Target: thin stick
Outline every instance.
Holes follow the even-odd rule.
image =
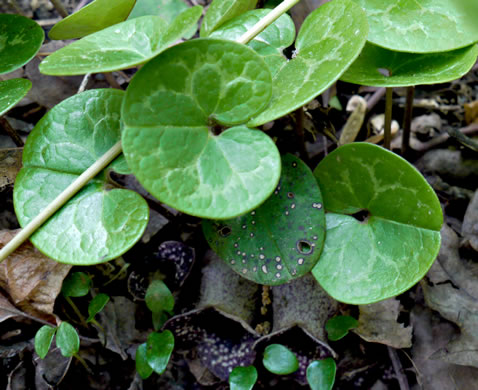
[[[6,245],[0,250],[0,263],[26,240],[45,222],[92,179],[99,173],[119,155],[122,150],[120,141],[119,141],[98,160],[85,171],[70,185],[50,204],[36,217],[29,223]]]
[[[61,0],[50,0],[50,1],[54,6],[58,13],[64,18],[68,17],[68,13],[61,2]]]
[[[88,73],[84,75],[84,76],[77,92],[78,94],[83,92],[83,90],[84,92],[89,81],[91,74],[92,73]]]
[[[411,124],[413,108],[414,92],[415,89],[413,85],[407,88],[405,109],[403,123],[402,127],[403,127],[402,141],[401,150],[401,154],[404,158],[408,154],[410,146],[409,145],[411,129]]]
[[[12,128],[10,124],[4,117],[0,117],[0,127],[8,134],[15,144],[15,145],[19,147],[23,147],[24,146],[24,142],[23,141],[16,131]]]
[[[387,347],[389,355],[389,356],[391,360],[398,382],[399,382],[400,390],[410,390],[409,384],[407,379],[403,372],[403,369],[400,361],[396,351],[395,349],[389,346]]]
[[[391,133],[392,111],[392,104],[393,104],[392,100],[393,88],[387,87],[386,90],[386,99],[385,114],[384,137],[384,146],[386,149],[390,149],[391,139]]]

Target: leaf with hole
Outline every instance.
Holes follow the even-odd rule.
[[[86,273],[82,272],[73,272],[64,279],[62,287],[61,292],[64,297],[81,297],[87,295],[92,284],[92,280]]]
[[[283,116],[304,105],[324,91],[334,83],[357,57],[365,44],[368,28],[365,13],[351,0],[336,0],[323,5],[308,15],[301,28],[295,43],[296,50],[293,58],[284,64],[280,70],[273,76],[273,93],[271,102],[267,108],[249,122],[248,126],[257,126]]]
[[[153,332],[149,335],[147,340],[146,359],[147,362],[156,374],[161,374],[165,371],[171,355],[174,348],[174,337],[171,331],[167,330],[160,333]]]
[[[360,55],[341,77],[341,80],[352,83],[370,86],[389,87],[401,87],[422,84],[438,84],[458,79],[468,72],[475,63],[478,55],[478,48],[476,44],[452,51],[433,54],[407,53],[392,51],[367,43]]]
[[[478,25],[476,21],[478,14],[478,2],[466,0],[417,0],[413,1],[403,0],[396,0],[388,1],[385,6],[382,0],[354,0],[356,4],[362,7],[366,11],[370,29],[368,40],[372,43],[395,51],[424,53],[449,51],[467,46],[478,41]]]
[[[62,355],[66,357],[70,357],[75,355],[79,351],[79,347],[80,343],[78,334],[73,326],[68,323],[64,321],[57,327],[56,338],[56,344],[60,349]]]
[[[263,364],[266,369],[271,372],[275,374],[282,375],[287,375],[293,373],[299,369],[299,363],[295,354],[283,345],[279,344],[271,344],[266,347],[264,353],[263,360]]]
[[[55,52],[42,61],[39,68],[42,73],[50,75],[79,75],[89,73],[109,72],[132,67],[147,62],[183,36],[199,18],[201,14],[201,7],[197,6],[189,9],[180,14],[169,26],[160,16],[146,16],[128,20],[87,36]]]
[[[280,175],[280,157],[274,142],[263,132],[236,125],[246,122],[268,104],[271,93],[271,76],[263,59],[250,48],[234,42],[212,39],[197,39],[172,47],[151,61],[138,71],[128,87],[122,113],[125,126],[122,138],[123,149],[129,166],[143,186],[160,201],[183,212],[200,217],[219,219],[231,218],[244,213],[258,206],[273,192]],[[235,126],[217,135],[213,132],[228,126]]]
[[[136,351],[135,358],[136,371],[137,371],[139,375],[142,379],[146,379],[150,377],[153,372],[153,370],[149,364],[147,360],[146,354],[147,352],[147,345],[148,344],[144,343],[139,345]]]
[[[231,372],[229,376],[229,384],[231,390],[252,390],[257,380],[258,376],[257,370],[254,366],[250,366],[244,367],[239,366],[234,368]]]
[[[48,325],[44,325],[36,333],[34,341],[34,345],[35,351],[41,359],[44,359],[47,354],[49,350],[54,336],[57,328]]]
[[[404,159],[376,145],[364,143],[353,143],[342,146],[324,158],[314,171],[323,195],[326,211],[326,239],[321,257],[312,271],[316,279],[331,296],[340,301],[353,304],[366,304],[376,302],[400,294],[408,289],[424,276],[436,258],[440,245],[440,228],[443,222],[443,217],[440,204],[433,190],[419,172]],[[361,212],[369,214],[361,222],[350,215]]]
[[[48,205],[70,184],[84,171],[115,144],[120,139],[120,109],[124,95],[123,91],[112,89],[86,91],[63,101],[47,113],[37,124],[27,140],[23,154],[23,166],[16,179],[14,190],[14,203],[16,214],[21,226],[25,226]],[[144,232],[147,223],[149,210],[146,202],[140,195],[132,191],[114,188],[107,178],[105,173],[101,173],[92,180],[39,229],[31,236],[31,240],[38,249],[48,256],[60,262],[78,265],[97,264],[116,258],[131,248]]]
[[[295,36],[295,27],[290,15],[284,14],[247,44],[263,57],[268,66],[273,77],[287,61],[282,51],[294,42]],[[210,34],[210,38],[221,38],[235,41],[248,31],[260,20],[268,14],[271,10],[263,9],[255,9],[247,12],[225,23]]]
[[[28,79],[17,78],[4,81],[0,81],[0,117],[4,114],[17,104],[28,92],[31,88],[32,84]]]
[[[358,325],[358,321],[354,318],[350,316],[342,315],[338,315],[328,320],[325,326],[325,329],[327,332],[328,339],[332,341],[336,341],[341,339],[347,335],[349,330],[356,328]]]
[[[135,4],[136,0],[116,0],[112,2],[111,0],[95,0],[78,11],[68,16],[57,23],[53,26],[48,35],[50,39],[57,40],[80,38],[121,22],[127,19]]]
[[[8,73],[26,64],[33,58],[40,48],[44,39],[44,33],[42,28],[35,22],[30,19],[23,16],[10,14],[0,14],[0,74]]]
[[[311,389],[312,390],[332,390],[335,380],[336,368],[336,364],[333,358],[326,358],[326,359],[315,361],[310,364],[307,368],[306,374],[307,376],[307,380]]]
[[[154,280],[149,286],[146,292],[145,301],[148,308],[154,313],[158,313],[164,311],[170,312],[171,313],[174,307],[174,298],[171,292],[164,282],[160,280]]]
[[[203,231],[212,249],[234,270],[242,276],[259,284],[272,285],[281,284],[302,276],[311,270],[319,258],[325,238],[325,220],[321,192],[312,172],[300,159],[289,154],[282,157],[282,176],[273,194],[258,209],[232,220],[220,221],[203,221]]]
[[[207,37],[216,29],[229,20],[244,13],[249,10],[254,9],[257,3],[257,0],[214,0],[209,7],[201,25],[200,37]]]
[[[99,293],[92,299],[88,306],[88,311],[89,317],[88,315],[87,323],[93,321],[95,316],[105,307],[108,302],[109,302],[110,298],[107,294],[101,293]]]

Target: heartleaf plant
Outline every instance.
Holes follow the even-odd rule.
[[[311,390],[332,390],[334,382],[335,382],[336,366],[335,362],[333,358],[328,358],[312,362],[307,368],[306,372],[307,380]]]
[[[231,372],[229,376],[229,384],[231,390],[252,390],[252,389],[256,382],[258,377],[257,369],[253,366],[241,367],[243,366],[236,366]]]
[[[35,352],[37,353],[40,358],[44,359],[49,350],[54,337],[56,334],[56,344],[60,349],[62,356],[69,357],[76,356],[78,359],[83,360],[77,355],[80,343],[78,333],[72,325],[64,321],[57,327],[53,327],[48,325],[45,325],[38,330],[35,336],[34,343]]]
[[[282,344],[271,344],[266,347],[264,351],[263,360],[263,364],[266,369],[271,372],[275,374],[282,375],[287,375],[293,373],[299,369],[299,363],[297,358],[293,352]]]
[[[359,323],[356,319],[350,316],[344,315],[340,315],[333,317],[328,320],[325,326],[325,331],[326,329],[328,339],[332,341],[336,341],[341,339],[347,335],[349,330],[353,329],[357,327]]]

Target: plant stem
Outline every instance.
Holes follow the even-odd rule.
[[[84,317],[76,305],[72,300],[71,297],[65,297],[66,300],[80,320],[81,324],[85,327],[87,327],[88,326]]]
[[[64,18],[68,17],[68,13],[61,2],[61,0],[50,0],[59,14]]]
[[[391,139],[391,133],[392,111],[392,100],[393,88],[387,86],[386,91],[386,98],[385,113],[384,136],[384,146],[386,149],[390,149]]]
[[[402,137],[401,154],[403,158],[408,154],[409,150],[409,145],[411,129],[411,124],[413,108],[414,92],[414,85],[407,88],[405,108],[403,123],[403,132]]]
[[[49,218],[57,211],[92,179],[114,160],[122,151],[120,140],[109,150],[98,160],[84,172],[71,184],[50,204],[36,217],[29,223],[6,245],[0,250],[0,262],[1,262],[18,247]]]

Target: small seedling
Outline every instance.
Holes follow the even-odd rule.
[[[335,381],[336,367],[335,362],[333,358],[327,358],[322,360],[312,362],[307,368],[306,374],[309,385],[312,390],[332,390]]]
[[[348,316],[339,315],[332,318],[328,320],[325,326],[325,329],[327,332],[328,339],[332,341],[336,341],[341,339],[347,335],[349,330],[356,328],[358,326],[358,322],[354,317]]]
[[[88,313],[89,315],[86,321],[87,323],[92,322],[101,327],[98,323],[94,318],[106,305],[109,302],[110,298],[109,296],[103,293],[100,293],[95,296],[91,301],[88,306]]]
[[[67,322],[63,321],[58,327],[54,328],[50,326],[46,325],[40,328],[36,333],[34,343],[37,354],[43,359],[47,354],[51,345],[54,336],[56,333],[56,344],[60,349],[62,356],[68,357],[77,356],[79,349],[79,337],[74,327]]]
[[[254,366],[250,366],[244,367],[239,366],[234,368],[231,372],[229,376],[229,384],[231,390],[252,390],[257,380],[258,376],[256,368]]]
[[[293,352],[283,345],[279,344],[272,344],[267,346],[264,352],[263,360],[263,364],[266,369],[271,372],[275,374],[282,375],[287,375],[293,373],[298,370],[299,364],[297,358]]]

